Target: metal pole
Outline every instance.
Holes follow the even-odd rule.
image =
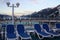
[[[12,24],[14,24],[14,4],[12,4]]]
[[[19,7],[19,3],[15,4],[17,5],[15,6],[14,5],[13,3],[12,6],[10,6],[10,2],[7,2],[7,6],[9,7],[12,7],[12,24],[14,24],[14,7],[18,7]]]

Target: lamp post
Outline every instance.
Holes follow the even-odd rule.
[[[19,7],[20,4],[18,3],[16,3],[16,7],[13,3],[12,6],[10,6],[10,2],[8,2],[6,3],[8,7],[13,7],[12,8],[12,24],[14,24],[14,8]]]

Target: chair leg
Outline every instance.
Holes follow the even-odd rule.
[[[18,40],[22,40],[21,37],[18,37]]]
[[[39,39],[43,39],[44,37],[40,35],[38,35],[39,37]]]
[[[52,38],[55,36],[51,35],[51,39]]]

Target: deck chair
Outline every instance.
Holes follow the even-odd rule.
[[[60,23],[56,23],[56,28],[58,33],[59,32],[60,34]]]
[[[43,24],[42,28],[45,30],[47,31],[45,32],[49,32],[48,33],[54,36],[59,36],[59,33],[55,32],[51,29],[49,27],[47,24]]]
[[[60,29],[60,23],[56,23],[56,28],[59,29]]]
[[[25,32],[24,25],[20,24],[17,25],[17,30],[19,35],[21,38],[22,39],[20,40],[25,39],[23,40],[28,39],[26,40],[31,39],[30,35],[27,34],[27,32]]]
[[[8,24],[6,28],[8,29],[6,29],[7,33],[6,36],[7,34],[7,40],[16,40],[16,35],[14,27],[14,25],[10,24],[9,25]]]
[[[45,31],[41,31],[43,30],[39,24],[34,24],[34,28],[35,28],[37,34],[43,36],[39,39],[46,37],[51,37],[51,35],[46,33]]]
[[[1,27],[2,25],[2,33],[3,37],[2,35],[3,40],[6,40],[6,24],[2,24]]]

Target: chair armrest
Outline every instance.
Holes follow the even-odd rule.
[[[60,29],[54,28],[56,29],[52,29],[54,32],[58,31],[59,29],[60,31]]]

